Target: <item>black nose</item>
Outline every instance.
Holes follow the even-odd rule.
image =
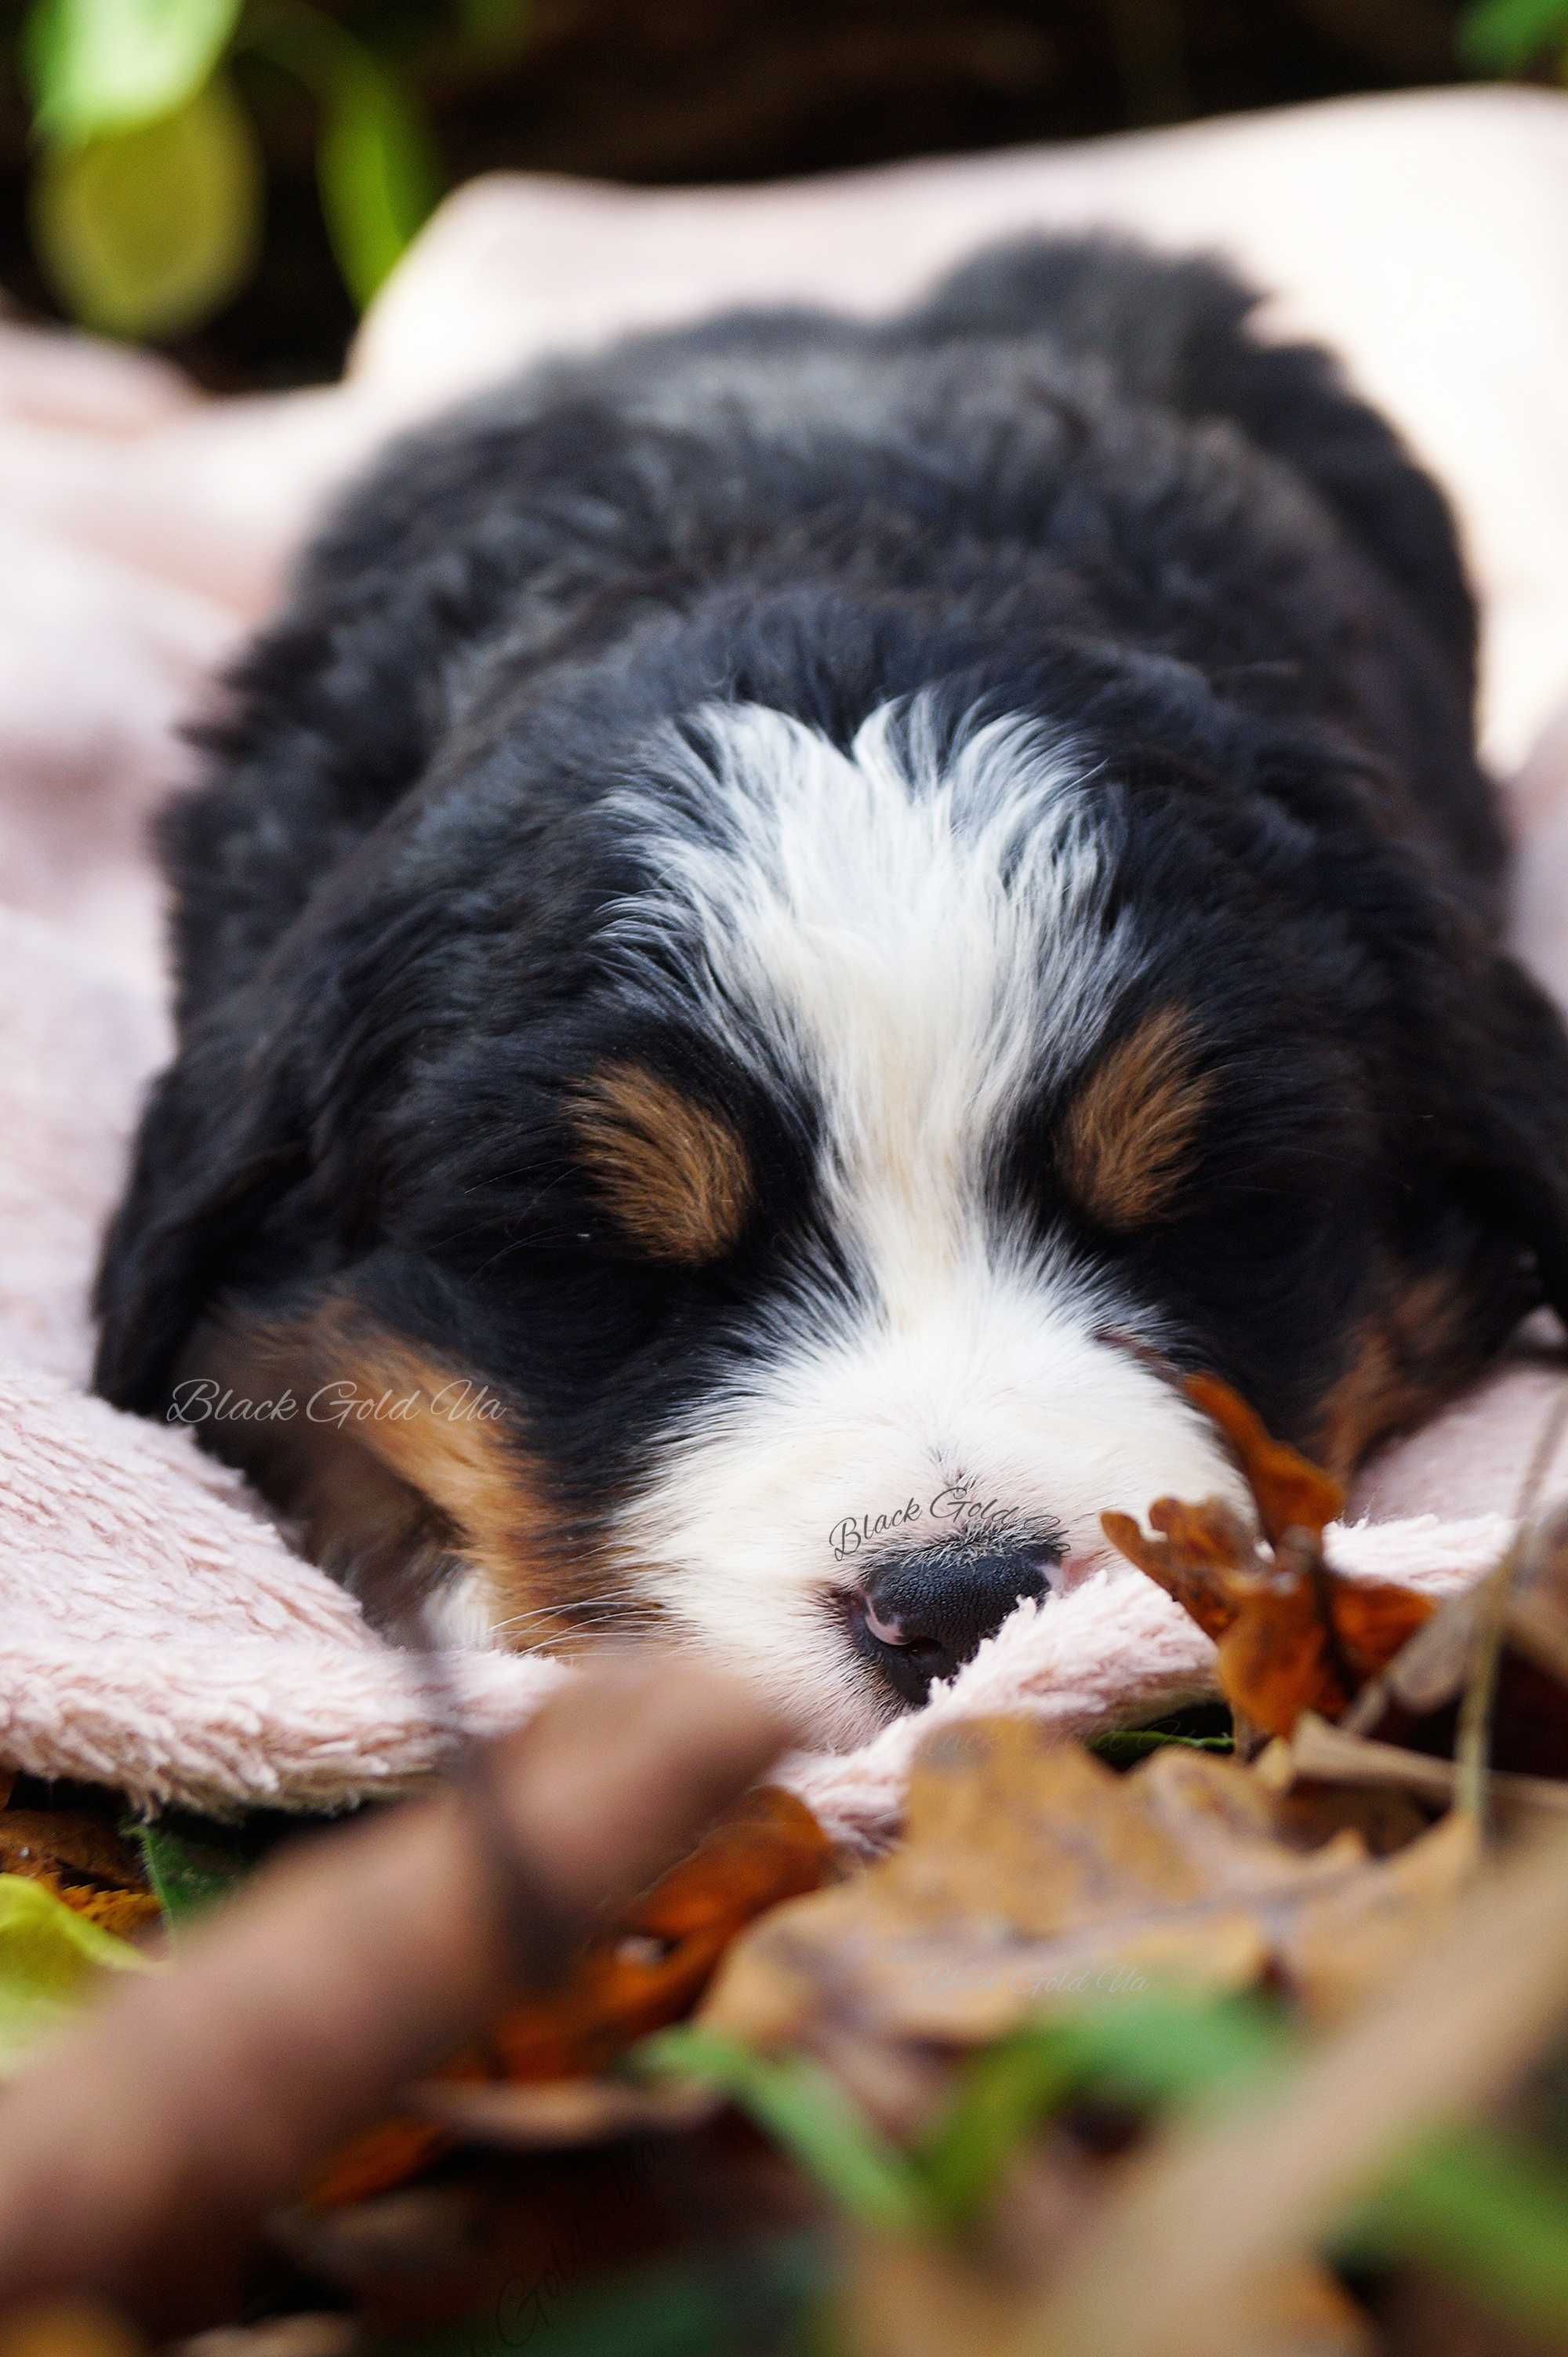
[[[981,1552],[948,1544],[891,1556],[871,1569],[849,1599],[852,1633],[857,1647],[907,1701],[922,1702],[932,1684],[950,1677],[1003,1622],[1020,1600],[1042,1595],[1065,1550],[1055,1542],[1040,1542]]]

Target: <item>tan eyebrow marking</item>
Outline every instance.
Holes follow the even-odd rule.
[[[576,1103],[574,1123],[583,1157],[612,1212],[627,1233],[655,1259],[699,1266],[720,1257],[737,1239],[753,1201],[753,1180],[746,1149],[731,1124],[639,1064],[622,1063],[600,1068]]]
[[[1067,1110],[1058,1142],[1063,1176],[1085,1210],[1111,1229],[1128,1231],[1154,1222],[1167,1212],[1180,1186],[1197,1128],[1211,1090],[1211,1076],[1194,1071],[1190,1015],[1174,1004],[1154,1011],[1090,1072]]]

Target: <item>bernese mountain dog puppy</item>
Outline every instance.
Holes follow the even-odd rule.
[[[1476,617],[1444,498],[1322,350],[1255,338],[1250,294],[1221,269],[1093,239],[1025,242],[983,255],[901,317],[873,324],[804,309],[738,314],[539,370],[394,447],[328,522],[206,737],[209,775],[163,822],[177,953],[179,1051],[153,1093],[101,1273],[99,1388],[113,1403],[196,1423],[383,1617],[439,1597],[441,1622],[520,1646],[653,1625],[751,1673],[830,1741],[855,1740],[966,1660],[1010,1612],[1106,1561],[1101,1511],[1241,1491],[1223,1445],[1182,1393],[1183,1371],[1211,1370],[1338,1473],[1471,1379],[1533,1305],[1568,1303],[1568,1049],[1555,1012],[1498,946],[1505,844],[1472,744]]]

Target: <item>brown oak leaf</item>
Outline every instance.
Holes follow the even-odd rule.
[[[1373,1856],[1356,1819],[1284,1801],[1242,1763],[1179,1747],[1165,1748],[1123,1776],[1027,1717],[969,1720],[934,1732],[916,1756],[904,1842],[890,1855],[842,1884],[769,1912],[732,1948],[698,2017],[706,2025],[768,2047],[842,2038],[970,2045],[1001,2036],[1029,2018],[1164,1982],[1224,1991],[1280,1979],[1310,2008],[1337,2012],[1425,1936],[1469,1865],[1466,1840],[1443,1825],[1383,1858]]]

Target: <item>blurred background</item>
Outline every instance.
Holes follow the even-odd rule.
[[[166,350],[211,391],[286,386],[334,374],[360,310],[443,192],[477,173],[507,167],[649,184],[739,182],[1020,143],[1064,140],[1307,100],[1500,75],[1551,81],[1568,69],[1568,0],[0,0],[0,284],[26,313],[69,319]]]

